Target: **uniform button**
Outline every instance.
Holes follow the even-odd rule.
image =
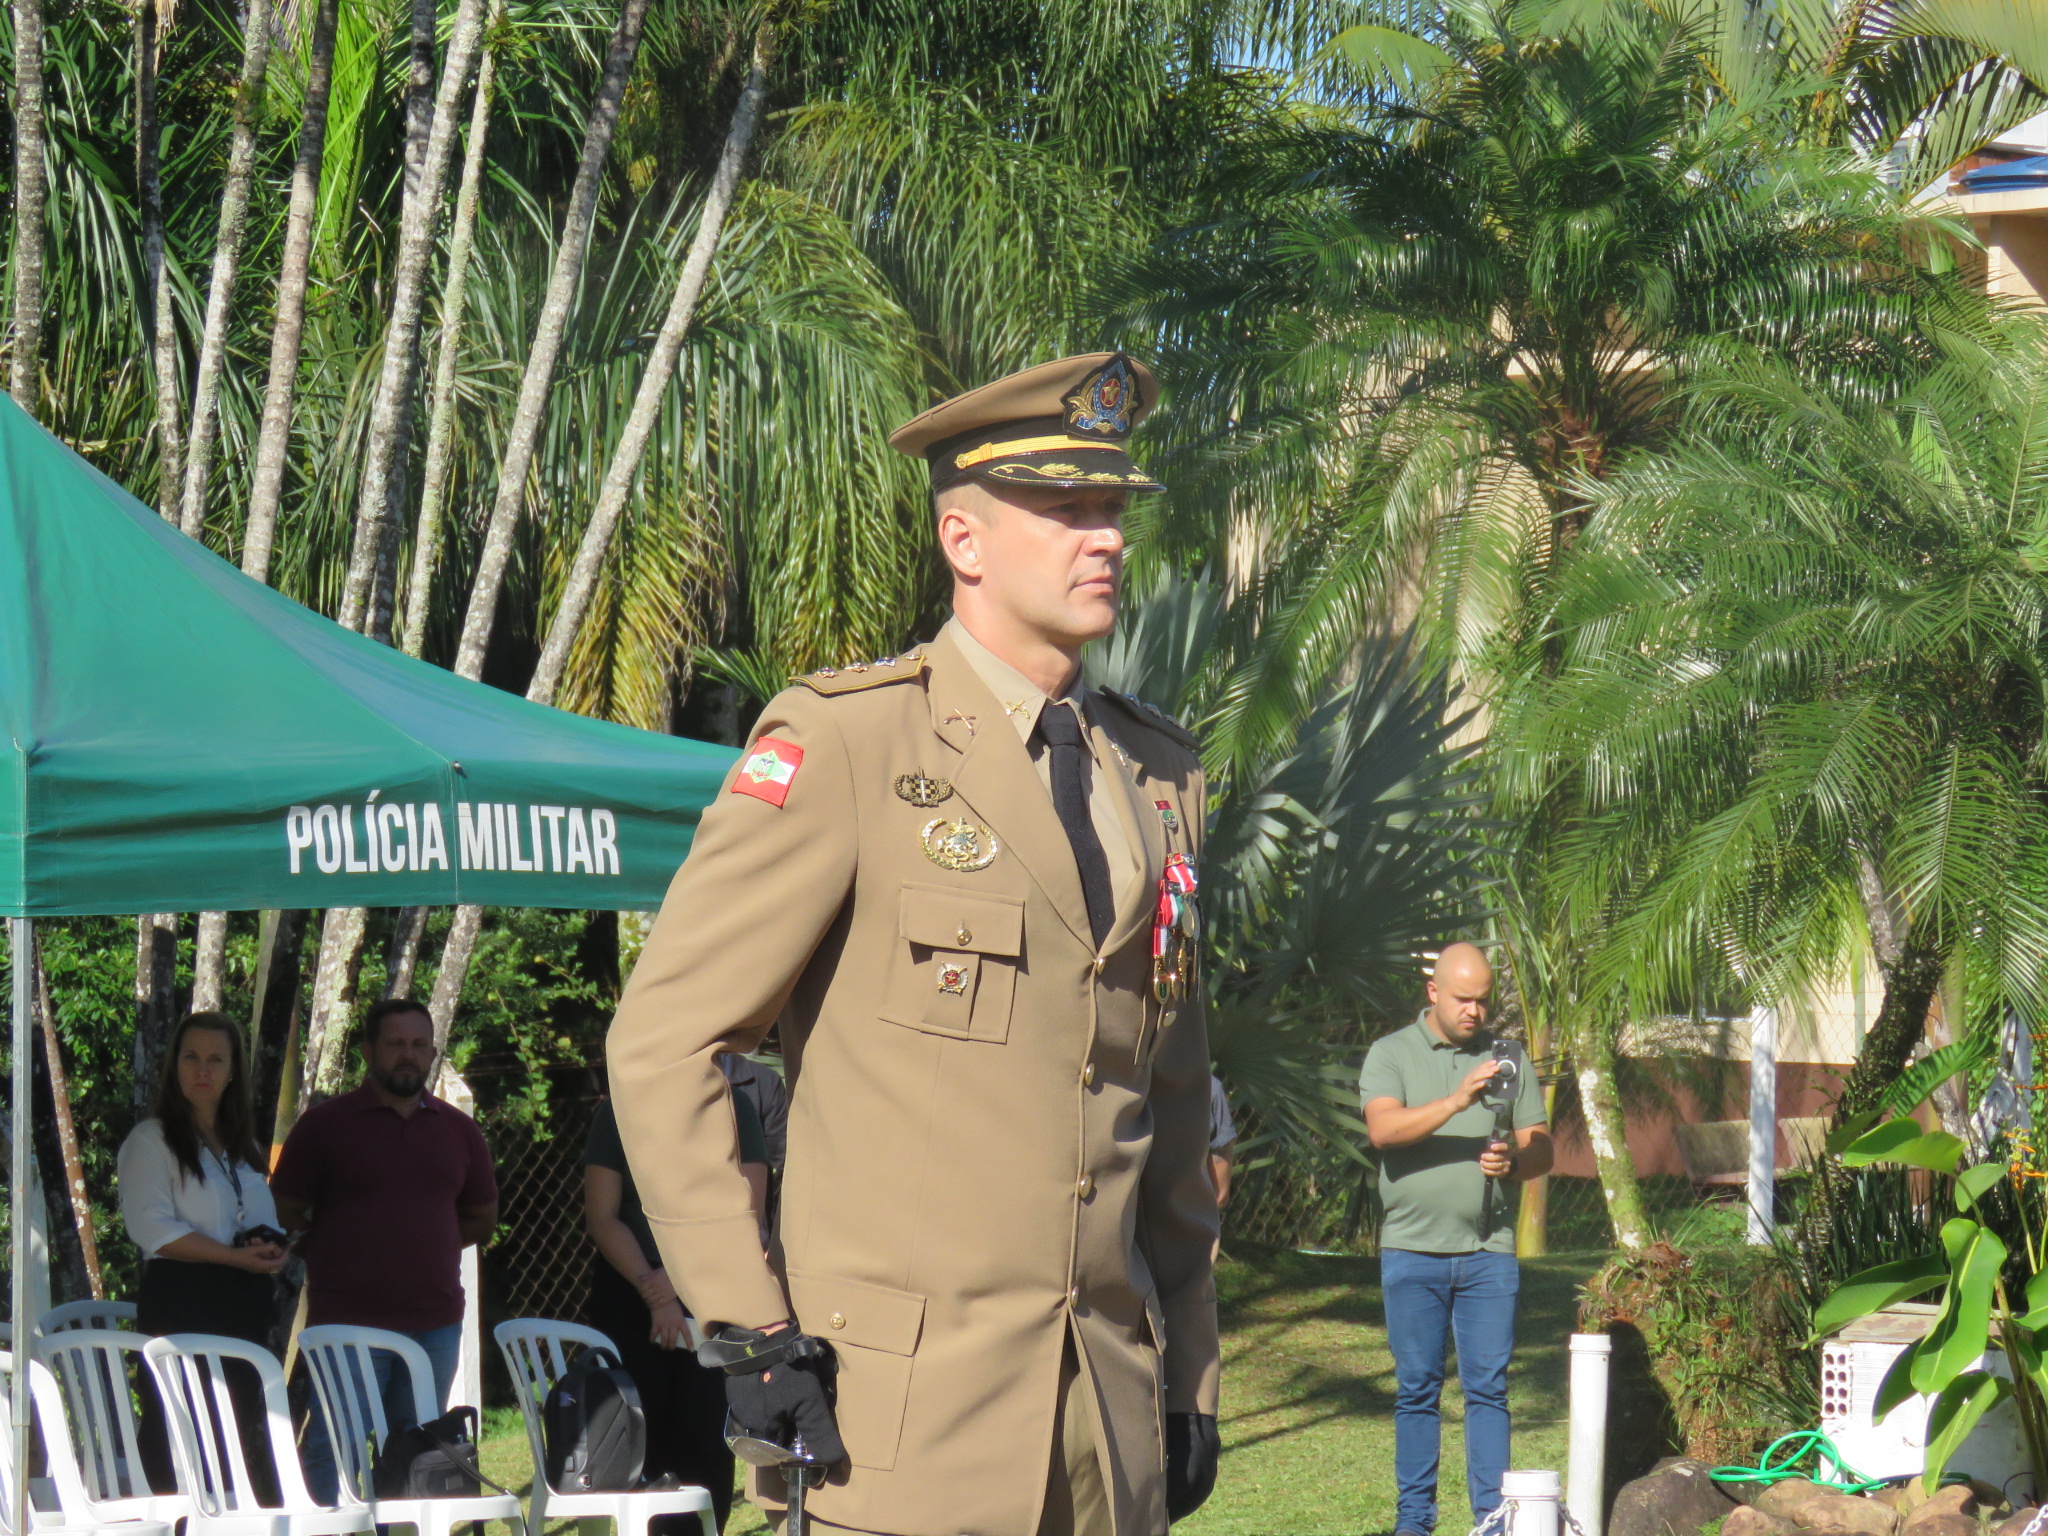
[[[827,1321],[832,1329],[843,1329],[846,1325],[846,1319],[842,1313],[834,1312]]]
[[[1105,962],[1103,957],[1098,956],[1093,959],[1091,968],[1093,973],[1099,975],[1104,968]]]
[[[1085,1201],[1091,1197],[1096,1187],[1092,1175],[1085,1174],[1078,1182],[1076,1187],[1080,1198]]]
[[[973,940],[972,931],[963,925],[957,931],[957,941],[963,948],[971,944]]]
[[[1081,1077],[1082,1085],[1087,1086],[1092,1086],[1096,1077],[1096,1065],[1091,1061],[1085,1065]]]
[[[1081,1299],[1081,1291],[1079,1286],[1075,1285],[1070,1289],[1069,1296],[1070,1305],[1079,1306]]]

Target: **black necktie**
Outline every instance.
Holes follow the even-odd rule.
[[[1093,941],[1099,950],[1112,925],[1114,910],[1107,858],[1090,816],[1091,763],[1075,710],[1062,702],[1048,701],[1039,712],[1036,731],[1049,750],[1052,800],[1073,849],[1086,905]]]

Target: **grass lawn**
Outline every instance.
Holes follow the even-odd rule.
[[[1393,1368],[1381,1316],[1377,1260],[1243,1248],[1218,1268],[1223,1328],[1222,1465],[1216,1492],[1202,1512],[1175,1528],[1188,1536],[1361,1536],[1393,1530]],[[1525,1263],[1517,1352],[1510,1379],[1517,1467],[1563,1469],[1566,1446],[1566,1341],[1576,1317],[1576,1289],[1605,1257],[1586,1253]],[[1454,1386],[1446,1390],[1440,1531],[1457,1536],[1467,1529],[1461,1401]],[[495,1409],[487,1418],[483,1462],[489,1475],[522,1492],[531,1478],[525,1443],[515,1412]],[[743,1503],[737,1506],[728,1536],[752,1536],[766,1529],[757,1512]]]

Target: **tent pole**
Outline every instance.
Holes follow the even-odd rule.
[[[33,922],[25,917],[9,921],[12,989],[11,1039],[10,1168],[10,1318],[12,1325],[11,1411],[13,1443],[9,1450],[13,1463],[11,1531],[25,1534],[29,1529],[29,1455],[31,1432],[29,1376],[34,1320],[29,1317],[29,1234],[27,1188],[30,1175],[31,1083],[30,1029],[33,973]]]

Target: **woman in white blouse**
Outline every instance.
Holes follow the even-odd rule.
[[[276,1275],[286,1261],[283,1236],[255,1142],[245,1039],[234,1022],[217,1013],[193,1013],[179,1025],[171,1043],[150,1118],[138,1124],[121,1148],[117,1164],[123,1224],[145,1259],[138,1300],[138,1329],[147,1334],[220,1333],[267,1346],[276,1313]],[[252,1371],[230,1373],[251,1474],[269,1503],[271,1469],[262,1398]],[[151,1383],[144,1383],[140,1447],[152,1485],[162,1492],[175,1490],[166,1427]]]

